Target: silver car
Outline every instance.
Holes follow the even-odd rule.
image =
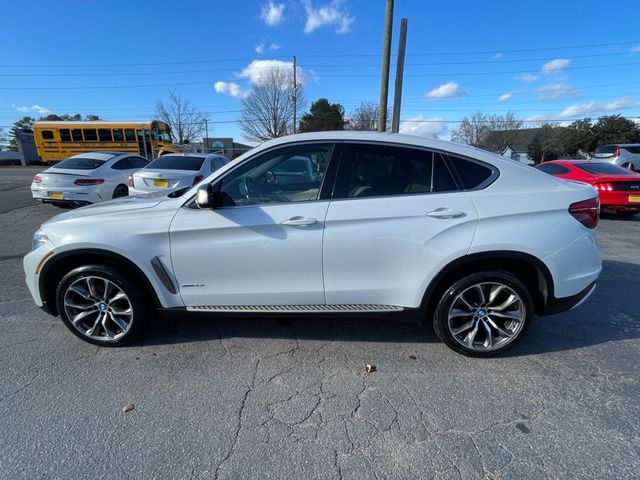
[[[216,170],[217,170],[230,161],[225,156],[217,154],[182,153],[178,154],[167,154],[159,157],[137,172],[129,176],[129,195],[142,194],[164,190],[173,190],[191,186],[196,184]]]
[[[608,145],[602,145],[597,147],[592,158],[602,161],[613,164],[636,171],[640,171],[640,144],[612,144]]]

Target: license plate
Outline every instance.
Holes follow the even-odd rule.
[[[629,195],[628,199],[630,203],[631,202],[640,202],[640,195]]]
[[[49,195],[51,199],[60,200],[62,200],[64,197],[63,193],[59,192],[49,192]]]
[[[153,184],[156,187],[168,187],[169,183],[168,180],[160,179],[154,179]]]

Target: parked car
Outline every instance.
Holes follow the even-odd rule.
[[[128,180],[129,194],[135,195],[163,190],[174,190],[195,185],[210,174],[230,162],[225,156],[216,154],[181,153],[179,154],[166,154],[154,160],[141,170],[131,175]]]
[[[27,283],[36,304],[61,319],[74,335],[97,345],[114,346],[126,343],[151,326],[157,311],[178,314],[243,314],[280,316],[304,314],[386,316],[432,322],[438,336],[452,349],[470,356],[491,356],[514,345],[532,323],[533,316],[557,313],[578,305],[593,292],[601,269],[601,253],[593,233],[598,221],[598,196],[591,186],[561,180],[524,165],[475,148],[429,138],[368,132],[315,132],[270,140],[212,173],[196,186],[167,194],[121,199],[117,205],[97,205],[59,215],[41,226],[34,236],[32,251],[23,259]],[[285,185],[283,176],[274,183],[272,172],[293,157],[304,157],[319,168],[313,179]]]
[[[536,168],[544,172],[563,179],[586,183],[593,186],[598,193],[601,206],[605,210],[622,214],[634,214],[640,211],[640,175],[630,170],[608,163],[574,160],[556,160],[540,164]]]
[[[51,203],[60,207],[73,207],[87,205],[128,195],[128,189],[127,184],[129,175],[150,163],[143,157],[121,152],[87,152],[70,157],[37,174],[32,181],[31,190],[34,200],[44,203]]]
[[[598,146],[594,152],[593,160],[597,161],[610,163],[629,169],[636,171],[640,171],[640,144],[613,144],[611,145],[604,145]]]

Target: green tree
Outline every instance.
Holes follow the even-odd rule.
[[[564,151],[562,153],[574,156],[586,155],[595,149],[595,142],[593,132],[593,126],[591,118],[587,118],[575,121],[562,130],[560,135]]]
[[[563,129],[553,124],[543,124],[540,129],[529,146],[528,150],[528,154],[535,164],[558,158],[563,153],[564,149],[562,142]]]
[[[25,116],[15,122],[13,126],[10,130],[10,137],[8,150],[14,151],[18,151],[16,136],[18,131],[25,129],[30,129],[33,124],[37,121],[83,121],[82,115],[78,114],[73,115],[65,114],[61,115],[49,114],[48,115],[37,118],[29,116]],[[92,121],[101,120],[100,116],[92,114],[84,116],[84,121]]]
[[[310,112],[303,115],[300,122],[299,132],[307,132],[337,130],[344,130],[345,122],[344,113],[344,107],[338,103],[331,104],[326,98],[321,98],[311,104]]]
[[[604,116],[599,118],[597,123],[593,127],[593,141],[591,151],[598,145],[610,143],[640,143],[640,127],[634,122],[619,115],[612,115],[610,116]]]

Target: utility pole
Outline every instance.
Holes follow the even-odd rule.
[[[297,67],[296,56],[293,56],[293,91],[292,95],[293,107],[293,133],[295,134],[297,130],[297,87]]]
[[[394,100],[392,126],[392,132],[399,133],[403,80],[403,76],[405,53],[406,47],[407,25],[408,21],[407,18],[401,18],[400,32],[397,61],[397,66],[394,90]]]
[[[204,120],[205,124],[205,138],[204,153],[208,153],[209,152],[208,133],[208,119],[205,118]]]
[[[386,9],[384,33],[383,44],[382,67],[381,76],[381,87],[379,109],[378,131],[383,132],[386,130],[387,113],[388,88],[389,80],[390,53],[392,34],[393,13],[394,5],[394,0],[387,0]]]

